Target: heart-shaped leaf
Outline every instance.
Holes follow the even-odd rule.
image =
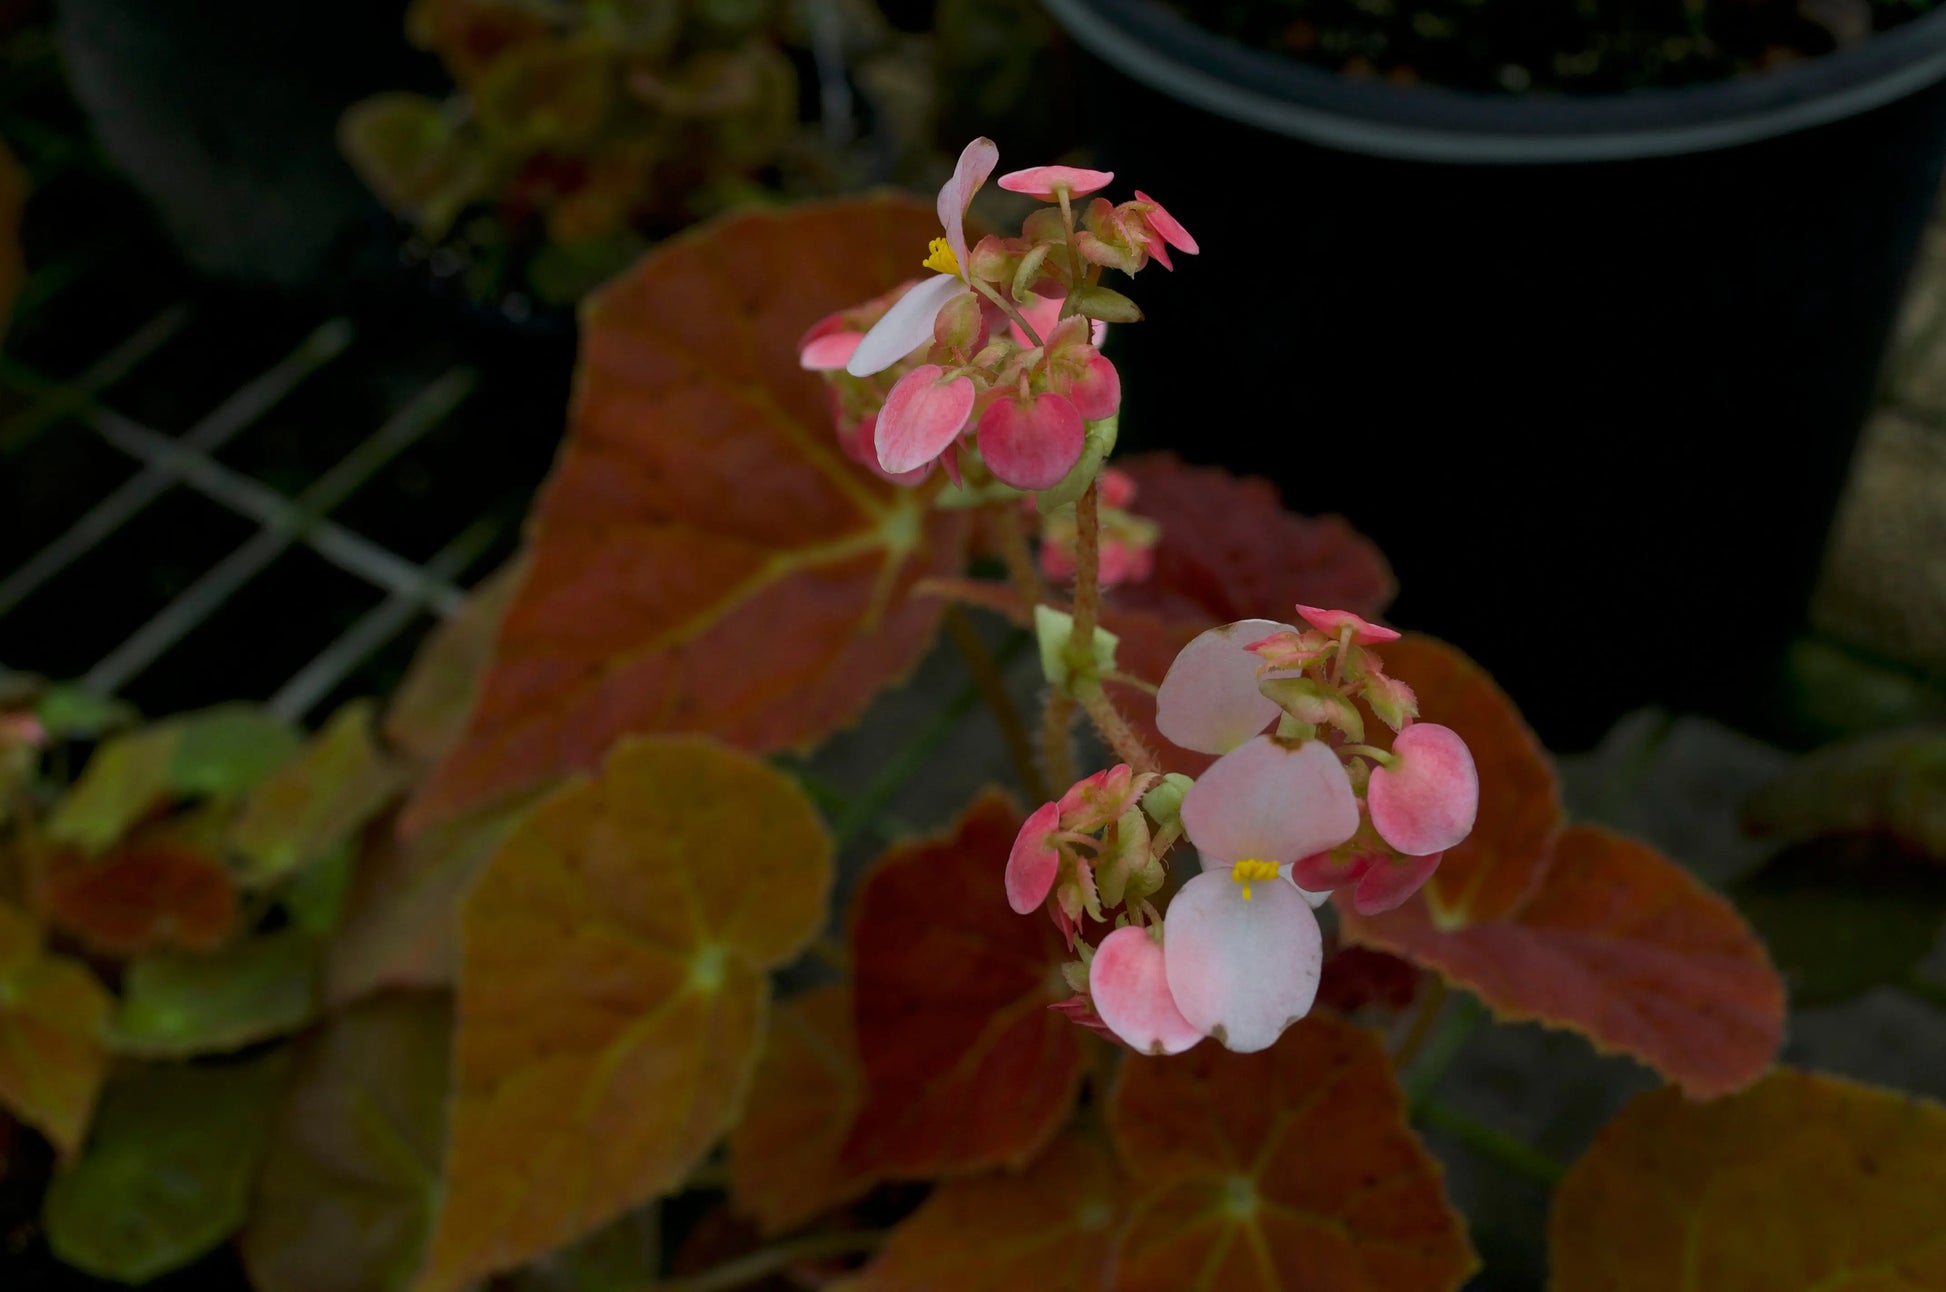
[[[907,673],[933,641],[942,605],[936,598],[907,595],[920,577],[959,573],[967,553],[965,516],[931,509],[926,492],[887,485],[842,455],[829,424],[826,391],[797,364],[796,341],[821,316],[877,295],[911,274],[911,258],[938,229],[932,209],[907,200],[868,200],[737,215],[664,245],[584,305],[581,362],[568,442],[531,520],[529,567],[499,632],[493,658],[466,731],[407,814],[408,830],[597,763],[627,733],[702,731],[758,753],[807,748],[858,716],[876,691]]]
[[[109,1063],[99,1035],[112,999],[83,964],[45,952],[39,933],[24,913],[0,902],[0,1102],[26,1122],[38,1128],[66,1155],[79,1148]]]

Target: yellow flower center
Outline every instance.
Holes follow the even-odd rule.
[[[942,237],[931,239],[929,247],[929,255],[923,262],[923,267],[939,273],[957,276],[961,274],[960,265],[948,241]]]
[[[1277,863],[1261,860],[1247,859],[1236,862],[1232,869],[1232,880],[1242,886],[1242,897],[1246,902],[1252,900],[1252,883],[1273,881],[1280,876],[1280,868]]]

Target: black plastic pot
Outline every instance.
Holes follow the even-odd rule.
[[[1732,83],[1600,98],[1504,97],[1353,81],[1231,43],[1146,0],[1045,0],[1082,49],[1101,161],[1169,206],[1204,248],[1136,286],[1149,320],[1116,331],[1127,391],[1123,443],[1162,446],[1276,478],[1299,509],[1342,512],[1383,546],[1402,582],[1395,620],[1457,641],[1497,675],[1553,746],[1584,747],[1624,710],[1654,699],[1749,719],[1758,713],[1786,639],[1798,626],[1946,155],[1946,11],[1837,54]]]

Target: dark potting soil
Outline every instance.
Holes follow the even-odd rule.
[[[1233,0],[1227,3],[1169,0],[1187,19],[1252,47],[1283,54],[1351,76],[1498,93],[1543,92],[1598,94],[1717,81],[1819,56],[1910,21],[1933,7],[1933,0],[1534,0]]]

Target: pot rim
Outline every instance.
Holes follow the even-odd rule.
[[[1154,0],[1043,0],[1047,9],[1082,47],[1140,84],[1210,113],[1294,139],[1381,157],[1447,163],[1529,164],[1618,161],[1720,150],[1784,135],[1864,113],[1917,92],[1946,76],[1946,6],[1843,50],[1765,72],[1707,84],[1594,96],[1499,96],[1447,88],[1352,81],[1317,67],[1252,48],[1196,26]]]

